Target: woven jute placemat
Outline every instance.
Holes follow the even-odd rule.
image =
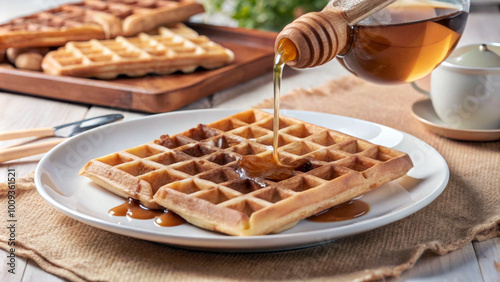
[[[317,280],[339,281],[366,280],[398,275],[403,271],[412,267],[418,258],[426,251],[442,254],[458,249],[474,240],[484,240],[500,235],[500,169],[500,142],[464,142],[451,140],[432,134],[420,126],[411,115],[410,108],[412,103],[423,97],[413,91],[409,85],[386,86],[372,84],[353,77],[346,77],[331,81],[320,87],[308,90],[300,89],[282,98],[281,106],[285,109],[297,109],[337,114],[375,122],[407,132],[427,142],[443,155],[450,168],[450,180],[444,192],[431,204],[407,218],[368,232],[314,247],[289,251],[266,253],[238,254],[213,253],[180,249],[115,234],[95,228],[72,219],[60,213],[42,199],[34,188],[32,175],[17,180],[16,210],[17,216],[16,255],[32,259],[44,270],[73,281],[164,281],[187,280],[223,281],[234,280]],[[7,186],[4,182],[0,187],[0,210],[7,210]],[[9,250],[7,236],[0,236],[0,248]],[[265,101],[257,107],[271,107],[272,101]]]

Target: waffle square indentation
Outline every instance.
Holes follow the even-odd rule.
[[[286,188],[284,184],[285,188],[296,192],[300,192],[305,191],[318,186],[324,182],[321,182],[317,179],[311,177],[303,176],[299,176],[289,179],[290,180],[286,182]]]
[[[200,161],[191,161],[187,162],[177,165],[172,166],[173,169],[183,172],[192,176],[211,170],[219,166],[217,166],[209,162],[205,162],[202,160]]]
[[[256,125],[263,128],[268,130],[273,131],[274,122],[274,118],[272,117],[271,117],[261,121],[254,124]],[[286,119],[284,119],[280,118],[278,127],[279,129],[280,130],[289,126],[293,124],[293,123]]]
[[[216,150],[205,145],[201,144],[197,144],[192,146],[188,145],[179,149],[179,151],[184,153],[190,156],[198,158],[212,153],[216,151]]]
[[[273,188],[262,189],[259,191],[251,195],[257,198],[259,198],[271,203],[276,203],[293,195],[293,192],[279,189],[277,189],[273,187]]]
[[[148,164],[146,164],[141,161],[137,161],[135,162],[131,162],[122,164],[116,167],[121,170],[126,172],[134,176],[137,176],[146,174],[151,172],[157,169],[157,168]]]
[[[261,189],[262,187],[254,181],[247,178],[240,178],[223,185],[225,186],[239,192],[243,194],[247,194],[257,190]]]
[[[183,177],[166,170],[159,170],[146,174],[140,177],[141,179],[146,181],[151,184],[154,194],[161,187],[165,185],[173,182],[178,181],[183,179]]]
[[[169,165],[180,162],[190,159],[187,155],[181,153],[175,152],[167,152],[165,153],[160,154],[147,158],[147,159],[163,165]]]
[[[62,66],[80,65],[81,65],[83,60],[82,58],[68,57],[66,58],[62,58],[58,60],[58,63]]]
[[[346,141],[347,137],[345,135],[341,134],[335,134],[334,132],[330,131],[324,131],[322,132],[314,135],[308,138],[307,140],[326,147],[329,146]]]
[[[210,189],[214,187],[216,187],[212,185],[208,186],[205,184],[198,183],[192,179],[186,179],[188,180],[179,181],[168,184],[167,185],[168,188],[181,192],[185,194],[190,194],[201,191]]]
[[[341,151],[328,149],[323,149],[315,152],[307,156],[319,161],[330,162],[334,162],[340,160],[349,156],[349,154],[347,154]]]
[[[241,143],[240,141],[235,138],[230,138],[232,137],[221,135],[223,136],[216,137],[210,140],[209,143],[210,144],[214,146],[219,148],[224,149],[234,146]]]
[[[222,167],[222,168],[210,171],[206,173],[200,174],[197,176],[201,179],[204,179],[212,182],[217,184],[227,182],[235,179],[239,177],[239,176],[233,169],[225,167]]]
[[[233,203],[229,205],[227,205],[227,207],[241,212],[245,214],[249,217],[255,212],[265,207],[259,203],[249,200],[245,200],[237,203]]]
[[[160,56],[158,57],[166,56],[166,54],[167,50],[163,49],[160,49],[152,48],[150,49],[146,49],[146,52],[152,56]]]
[[[123,49],[124,50],[115,51],[117,55],[121,56],[120,57],[129,59],[130,58],[137,58],[141,56],[141,53],[139,52],[135,52],[131,50]]]
[[[232,162],[236,161],[238,159],[233,155],[229,154],[225,152],[219,152],[215,153],[206,158],[206,160],[217,164],[223,166]]]
[[[297,141],[297,139],[291,136],[278,134],[278,147],[280,147]],[[273,144],[273,134],[269,134],[269,135],[264,136],[256,140],[257,142],[268,146],[272,146]]]
[[[376,146],[368,142],[359,140],[351,140],[344,143],[339,144],[337,148],[338,149],[346,152],[352,154],[356,154],[364,151],[371,148],[375,147]]]
[[[243,122],[247,124],[251,124],[261,119],[259,118],[257,118],[254,111],[246,111],[233,116],[233,118]]]
[[[230,131],[234,129],[238,128],[245,125],[246,124],[240,121],[241,120],[229,119],[225,119],[209,124],[209,126],[223,131],[225,132]]]
[[[216,205],[225,202],[237,196],[226,191],[224,191],[218,188],[219,187],[215,187],[206,190],[197,194],[196,193],[196,198],[199,198],[207,201]]]
[[[350,171],[340,166],[332,165],[327,165],[314,170],[310,172],[310,174],[322,179],[329,181],[341,176],[349,172]]]
[[[116,166],[121,164],[124,163],[132,161],[133,159],[127,156],[125,156],[119,153],[113,153],[113,154],[99,158],[96,159],[96,160],[109,165],[112,166]]]
[[[192,140],[187,138],[183,136],[176,136],[162,135],[161,137],[155,140],[154,139],[154,143],[170,149],[174,149],[176,148],[193,142]]]
[[[384,147],[378,146],[373,148],[372,148],[365,151],[361,153],[361,155],[381,162],[385,162],[391,159],[401,156],[402,154],[392,149]]]
[[[161,151],[146,144],[147,145],[144,145],[136,147],[126,150],[125,151],[136,156],[140,158],[144,158],[152,156],[156,154],[162,153],[164,151]]]
[[[112,61],[112,55],[105,55],[97,54],[99,55],[94,55],[88,56],[88,59],[94,62],[95,62]]]
[[[238,154],[243,155],[253,155],[261,153],[267,151],[267,148],[262,146],[260,146],[255,144],[247,143],[242,145],[230,148],[231,151],[233,151]]]
[[[304,124],[297,124],[286,128],[282,130],[282,133],[284,133],[300,138],[305,138],[313,134],[314,133],[313,130]]]
[[[300,156],[313,152],[322,148],[324,148],[323,147],[311,142],[307,142],[301,141],[302,142],[293,143],[283,147],[282,146],[282,150],[289,153]]]
[[[198,126],[187,131],[182,133],[182,135],[183,135],[197,141],[201,141],[215,136],[220,134],[220,132],[215,129],[208,126],[207,125],[199,124]]]
[[[352,157],[338,162],[339,165],[340,164],[345,167],[355,171],[362,172],[367,170],[372,167],[376,164],[376,161],[370,159],[357,156]]]
[[[242,129],[238,129],[231,131],[231,134],[237,135],[249,140],[256,139],[263,136],[268,134],[268,132],[258,127],[246,127]]]

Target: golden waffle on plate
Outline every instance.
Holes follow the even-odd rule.
[[[161,25],[183,21],[194,15],[204,11],[203,6],[193,0],[180,0],[176,1],[158,0],[87,0],[80,3],[64,5],[53,9],[25,17],[18,18],[0,26],[0,48],[23,47],[61,46],[70,41],[113,38],[120,35],[125,36],[130,36],[153,29]]]
[[[210,69],[220,67],[233,61],[234,55],[231,51],[212,41],[205,36],[200,36],[193,30],[180,23],[169,28],[163,27],[158,28],[157,34],[150,34],[142,33],[135,37],[118,37],[112,40],[92,40],[84,42],[69,42],[65,46],[47,54],[44,58],[42,65],[44,72],[57,75],[84,77],[93,77],[105,79],[111,79],[121,74],[132,76],[142,76],[149,73],[164,74],[180,71],[187,73],[192,72],[199,67]]]
[[[304,158],[310,161],[308,168],[283,181],[255,180],[239,176],[238,161],[245,155],[267,155],[272,153],[270,146],[273,138],[271,114],[253,108],[207,125],[202,125],[179,134],[171,136],[165,135],[152,142],[92,160],[79,172],[105,188],[125,198],[132,197],[148,207],[155,208],[159,205],[175,212],[191,223],[203,228],[233,235],[261,235],[282,230],[299,221],[333,206],[343,203],[368,192],[385,183],[405,175],[413,165],[407,154],[393,149],[381,146],[335,131],[284,116],[280,117],[279,155],[285,163]]]

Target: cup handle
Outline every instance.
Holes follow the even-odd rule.
[[[414,81],[415,82],[411,82],[411,86],[417,91],[420,93],[425,95],[429,97],[430,96],[430,92],[427,91],[422,88]]]

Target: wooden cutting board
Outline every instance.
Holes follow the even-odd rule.
[[[236,57],[233,64],[214,70],[199,69],[190,74],[178,73],[167,75],[150,75],[138,78],[120,77],[113,80],[101,80],[48,75],[44,73],[10,68],[0,68],[0,89],[67,101],[154,113],[166,112],[171,111],[219,91],[249,80],[272,70],[276,33],[265,31],[198,24],[187,24],[192,28],[203,35],[233,51]]]

